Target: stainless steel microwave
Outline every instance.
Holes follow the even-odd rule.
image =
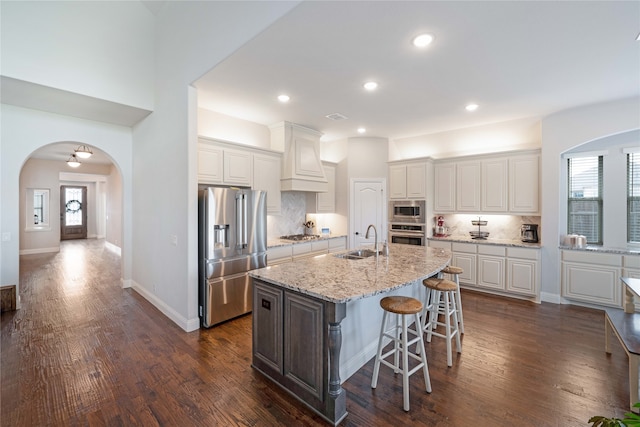
[[[389,202],[389,222],[406,223],[410,223],[425,224],[426,213],[425,208],[425,200],[397,200]]]

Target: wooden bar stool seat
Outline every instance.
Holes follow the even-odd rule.
[[[409,377],[418,370],[422,368],[427,392],[431,393],[431,386],[419,314],[423,309],[422,303],[414,298],[402,296],[390,296],[382,299],[379,304],[384,311],[371,386],[376,389],[378,379],[379,369],[381,363],[393,369],[395,373],[402,371],[403,379],[403,409],[409,412]],[[396,316],[395,324],[391,328],[386,328],[387,317],[389,313]],[[386,345],[385,338],[390,339],[394,344],[391,350],[383,354],[383,350]],[[407,316],[413,316],[415,324],[415,329],[407,328]],[[420,356],[412,353],[408,350],[409,346],[417,343]],[[409,371],[409,357],[419,361],[419,363]],[[385,359],[392,355],[394,356],[393,363]],[[412,334],[415,338],[408,340],[408,334]],[[402,363],[400,366],[400,354],[402,354]]]
[[[456,304],[456,294],[458,287],[455,282],[445,279],[433,277],[423,280],[423,284],[427,289],[427,301],[425,305],[425,310],[422,321],[422,330],[427,333],[427,342],[431,342],[431,337],[434,335],[446,339],[447,353],[447,366],[452,367],[452,341],[455,337],[457,352],[461,354],[460,330],[459,332]],[[446,332],[440,333],[435,331],[437,326],[444,326]],[[444,316],[443,323],[439,319],[440,314]]]
[[[457,287],[456,294],[456,298],[457,314],[459,325],[460,334],[464,334],[464,322],[462,310],[461,294],[459,280],[459,275],[464,273],[464,271],[461,267],[453,266],[447,266],[439,273],[438,277],[442,278],[442,273],[450,275],[451,279],[456,283]]]

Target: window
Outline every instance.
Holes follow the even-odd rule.
[[[627,154],[627,241],[630,243],[640,243],[640,152],[631,152]]]
[[[568,234],[585,235],[588,244],[602,245],[603,241],[602,234],[602,219],[603,205],[602,193],[603,185],[603,156],[589,156],[568,158]]]
[[[50,193],[48,189],[42,189],[28,188],[26,195],[26,229],[31,231],[35,230],[46,231],[50,230],[49,217],[49,201]]]

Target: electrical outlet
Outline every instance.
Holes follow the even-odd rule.
[[[178,238],[177,235],[170,235],[170,242],[173,246],[177,246],[178,242]]]
[[[2,235],[2,240],[3,242],[10,241],[11,239],[11,233],[9,232],[3,232]]]

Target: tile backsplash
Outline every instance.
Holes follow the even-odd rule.
[[[478,226],[473,226],[471,221],[479,219],[487,221],[487,226],[480,226],[480,231],[485,231],[490,233],[489,238],[516,240],[520,239],[520,229],[522,224],[538,224],[540,227],[540,216],[491,215],[476,215],[450,214],[448,215],[443,215],[445,222],[445,226],[448,227],[448,234],[455,236],[462,236],[469,237],[469,231],[478,231]],[[436,217],[434,217],[428,226],[433,228],[436,224]]]
[[[276,238],[283,235],[300,234],[304,233],[304,226],[306,210],[306,194],[302,192],[295,192],[287,191],[281,193],[281,215],[267,215],[267,232],[268,238]]]

